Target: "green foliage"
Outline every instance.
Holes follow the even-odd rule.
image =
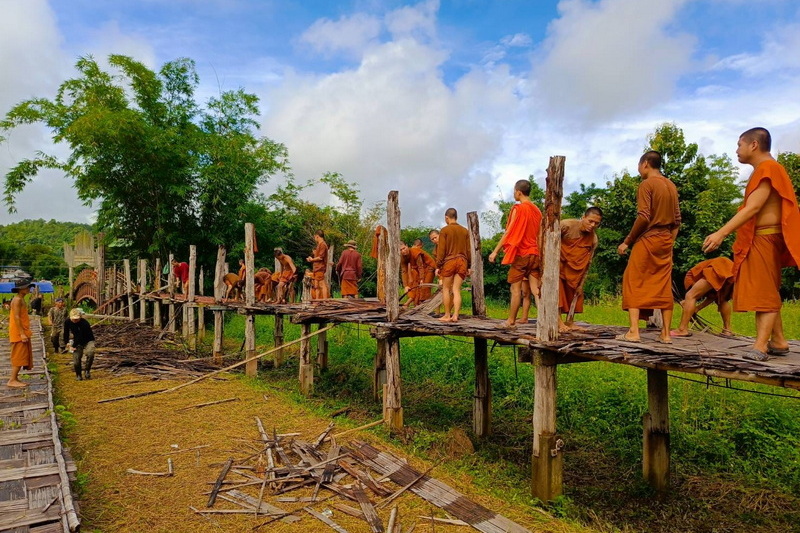
[[[85,204],[98,206],[97,228],[129,253],[166,255],[169,251],[183,249],[189,244],[198,244],[201,256],[214,254],[216,244],[240,241],[241,226],[250,202],[255,200],[256,187],[275,174],[288,171],[286,147],[268,139],[255,137],[258,98],[241,90],[224,92],[208,101],[204,109],[197,104],[194,93],[199,81],[193,61],[185,58],[168,62],[156,73],[128,56],[110,55],[108,72],[91,57],[81,57],[76,64],[79,75],[62,83],[54,99],[34,98],[15,105],[0,123],[0,130],[10,130],[23,124],[43,124],[51,131],[54,142],[67,145],[70,155],[64,160],[42,153],[22,161],[9,171],[5,180],[5,202],[13,212],[15,198],[42,168],[57,168],[74,180],[78,196]]]
[[[76,234],[92,227],[88,225],[69,222],[46,221],[42,219],[35,220],[25,220],[0,227],[0,264],[7,265],[18,265],[37,279],[45,279],[63,281],[67,279],[67,266],[62,257],[64,243],[72,243]]]
[[[786,169],[794,188],[796,196],[800,199],[800,154],[788,152],[778,154],[777,161]],[[782,285],[786,294],[796,299],[800,296],[800,270],[793,268],[783,269],[783,276]]]

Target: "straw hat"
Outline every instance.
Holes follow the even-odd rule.
[[[80,319],[84,313],[82,309],[78,308],[73,308],[69,313],[69,318],[74,320],[76,319]]]
[[[354,249],[358,246],[357,245],[355,240],[350,240],[344,244],[345,247],[349,247]]]

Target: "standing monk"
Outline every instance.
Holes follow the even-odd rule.
[[[687,272],[684,281],[684,286],[687,291],[685,298],[682,303],[682,314],[679,328],[670,332],[672,337],[688,337],[692,335],[688,328],[690,321],[695,314],[713,302],[716,304],[723,321],[723,335],[731,335],[731,306],[730,302],[733,292],[733,261],[724,257],[719,257],[701,262]],[[703,302],[699,306],[697,302],[702,298]]]
[[[33,284],[27,281],[17,282],[11,290],[15,295],[11,301],[9,319],[9,333],[11,372],[10,378],[7,383],[7,387],[18,388],[23,388],[29,385],[19,380],[18,376],[21,369],[29,370],[33,368],[33,359],[30,322],[24,297],[28,294]]]
[[[416,270],[418,283],[418,287],[415,292],[414,297],[414,304],[418,305],[422,302],[431,298],[431,289],[430,285],[435,277],[436,261],[423,249],[421,239],[416,239],[409,250],[411,266]]]
[[[405,306],[407,306],[414,302],[415,296],[418,290],[419,280],[417,276],[417,270],[412,266],[410,250],[408,246],[405,242],[400,242],[400,270],[401,282],[403,286],[404,294],[408,296]]]
[[[640,342],[639,325],[640,311],[661,309],[663,324],[658,341],[667,344],[672,342],[670,333],[673,303],[671,273],[673,264],[672,251],[681,221],[677,190],[674,184],[661,173],[662,156],[658,151],[648,151],[639,159],[638,172],[643,179],[637,190],[637,216],[630,232],[618,249],[619,255],[625,255],[629,247],[633,246],[623,278],[622,297],[622,307],[629,312],[630,327],[626,333],[619,335],[616,339],[631,342]]]
[[[530,293],[538,298],[541,275],[538,240],[542,216],[541,211],[530,199],[531,184],[529,180],[517,180],[514,189],[514,200],[517,202],[510,211],[505,232],[488,259],[493,264],[500,249],[504,250],[503,264],[511,265],[507,279],[510,286],[511,298],[508,318],[502,327],[515,328],[517,312],[523,303],[523,321],[527,321],[527,310],[530,305]],[[523,296],[527,296],[527,301],[523,302]]]
[[[445,213],[446,226],[441,229],[437,246],[437,273],[442,280],[443,292],[444,316],[438,320],[445,322],[457,322],[462,301],[461,294],[461,285],[469,273],[471,264],[469,233],[467,229],[457,223],[457,211],[453,208],[448,208]]]
[[[602,222],[602,210],[597,207],[589,207],[581,219],[570,219],[562,220],[560,224],[561,232],[560,268],[559,285],[559,303],[560,313],[567,314],[567,321],[562,321],[559,314],[559,331],[567,331],[575,328],[570,312],[573,300],[575,302],[574,313],[582,313],[584,300],[583,285],[590,266],[598,241],[596,230]]]
[[[173,274],[175,277],[175,283],[180,286],[183,294],[188,294],[189,268],[188,263],[184,262],[179,262],[173,258],[172,264],[173,270]]]
[[[362,256],[356,249],[356,243],[353,239],[344,244],[345,249],[342,253],[336,267],[337,276],[340,282],[342,298],[353,298],[357,297],[358,291],[358,282],[362,275]]]
[[[330,298],[330,290],[325,279],[325,275],[327,267],[328,247],[324,239],[324,234],[323,230],[317,230],[314,235],[316,246],[311,256],[307,257],[306,261],[312,263],[312,286],[311,295],[312,299],[325,299]]]
[[[291,257],[283,253],[282,248],[274,248],[274,256],[278,261],[281,267],[276,290],[276,303],[286,303],[286,298],[289,287],[296,281],[296,267]]]
[[[733,246],[734,258],[734,280],[733,307],[736,312],[755,311],[757,336],[751,350],[743,357],[764,362],[770,355],[785,355],[788,351],[788,343],[784,335],[780,313],[782,303],[779,291],[781,282],[781,270],[783,266],[797,266],[800,262],[800,214],[794,189],[786,171],[770,154],[771,136],[765,128],[753,128],[743,133],[739,138],[736,151],[739,162],[753,166],[754,170],[745,189],[744,200],[737,213],[721,229],[705,238],[702,251],[709,252],[717,249],[725,238],[734,231],[738,232]]]

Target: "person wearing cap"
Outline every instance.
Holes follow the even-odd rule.
[[[357,297],[358,291],[358,282],[362,275],[362,256],[356,249],[356,243],[353,239],[344,244],[345,249],[342,253],[336,267],[337,274],[341,288],[341,294],[343,298],[353,298]]]
[[[63,333],[64,325],[67,316],[63,298],[56,298],[54,305],[48,312],[48,316],[51,326],[51,334],[50,338],[55,353],[59,353],[61,350],[60,340]]]
[[[10,357],[11,361],[11,376],[7,383],[7,387],[16,388],[28,387],[28,384],[19,380],[18,376],[21,369],[29,370],[33,368],[33,354],[32,349],[30,321],[24,297],[28,294],[33,284],[28,281],[18,281],[11,290],[15,295],[11,302],[11,307],[9,317],[9,340],[11,347]]]
[[[73,354],[73,362],[77,380],[90,379],[90,372],[94,357],[95,349],[95,338],[90,324],[83,316],[83,311],[79,308],[74,308],[69,313],[69,317],[64,323],[64,335],[63,337],[65,344],[69,346]],[[86,364],[82,367],[82,361],[84,354],[86,357]],[[72,340],[68,339],[72,333]]]

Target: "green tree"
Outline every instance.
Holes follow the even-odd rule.
[[[796,196],[800,199],[800,155],[792,152],[783,152],[778,155],[777,160],[786,170],[794,187]],[[794,298],[800,297],[800,271],[796,268],[783,269],[783,286],[790,295]]]
[[[255,199],[256,186],[278,172],[288,171],[285,147],[268,139],[255,137],[258,98],[241,90],[224,92],[217,98],[211,98],[203,110],[194,99],[199,80],[192,60],[183,58],[167,63],[156,73],[128,56],[110,55],[108,72],[91,57],[81,57],[76,64],[79,75],[62,83],[54,99],[38,98],[27,100],[13,107],[0,124],[4,131],[26,124],[43,124],[51,131],[54,142],[66,144],[70,152],[66,160],[42,153],[20,162],[5,175],[5,202],[12,212],[15,198],[42,168],[57,168],[74,180],[78,196],[85,204],[98,206],[97,230],[105,232],[109,240],[117,240],[128,253],[162,255],[196,244],[210,256],[215,245],[234,239],[233,229],[244,215],[239,206]]]

